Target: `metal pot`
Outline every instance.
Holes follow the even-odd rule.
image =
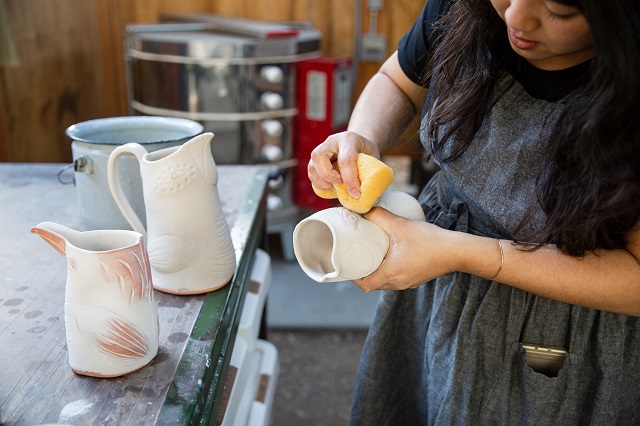
[[[107,180],[107,165],[110,154],[117,146],[132,142],[141,144],[149,152],[181,144],[203,132],[203,126],[195,121],[181,118],[150,116],[126,116],[91,120],[72,125],[66,129],[66,133],[72,140],[72,147],[73,162],[74,178],[82,219],[88,229],[131,229],[112,197]],[[121,158],[121,173],[120,180],[123,184],[123,189],[136,214],[144,221],[145,215],[142,187],[138,161],[133,156]]]

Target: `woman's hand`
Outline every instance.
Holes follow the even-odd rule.
[[[356,166],[356,159],[359,153],[364,153],[380,159],[379,147],[372,141],[354,132],[346,131],[330,136],[313,150],[308,165],[308,176],[314,186],[319,189],[332,189],[334,184],[338,185],[344,182],[347,189],[354,198],[360,198],[360,183]],[[337,160],[341,172],[336,171],[331,164]]]
[[[344,183],[350,195],[356,199],[360,197],[360,185],[356,165],[357,153],[364,153],[380,159],[380,152],[394,143],[421,110],[426,94],[426,88],[416,84],[405,75],[399,63],[396,51],[385,62],[380,69],[369,81],[358,98],[349,120],[348,130],[331,136],[313,150],[308,167],[308,176],[314,186],[319,189],[332,189],[334,185]],[[337,162],[340,168],[339,173],[333,169],[332,162]]]
[[[390,238],[390,246],[383,262],[375,272],[366,277],[352,282],[365,291],[378,290],[400,290],[417,287],[428,281],[457,269],[457,260],[451,244],[451,238],[454,233],[426,222],[413,221],[397,216],[382,208],[375,208],[363,216],[385,230]]]

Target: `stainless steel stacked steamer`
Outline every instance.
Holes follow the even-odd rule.
[[[219,18],[213,15],[176,15],[183,22],[128,26],[126,32],[126,67],[131,114],[183,117],[200,122],[205,130],[215,133],[212,149],[217,164],[267,164],[272,166],[267,223],[269,232],[292,232],[299,212],[292,199],[291,169],[296,163],[293,151],[293,122],[297,113],[295,63],[320,55],[320,32],[305,25],[272,25],[249,21]]]

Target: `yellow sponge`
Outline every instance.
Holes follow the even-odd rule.
[[[339,202],[346,208],[357,213],[366,213],[372,208],[382,193],[386,190],[393,180],[394,177],[392,169],[376,158],[367,154],[359,153],[356,161],[356,165],[361,186],[361,195],[359,199],[353,198],[348,192],[345,184],[334,185],[334,189],[319,189],[312,185],[314,191],[319,197],[327,199],[338,198]],[[340,170],[336,161],[332,166],[338,171]]]

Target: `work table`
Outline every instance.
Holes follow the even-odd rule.
[[[215,419],[223,398],[222,393],[255,250],[263,241],[265,229],[265,199],[268,169],[260,166],[218,166],[219,178],[218,188],[236,252],[237,266],[231,282],[217,291],[197,296],[177,296],[154,291],[160,323],[158,356],[146,367],[122,377],[105,379],[75,375],[68,363],[64,322],[64,295],[67,270],[65,259],[37,236],[30,234],[30,228],[42,221],[51,221],[79,230],[84,230],[73,185],[62,185],[55,176],[64,164],[25,164],[3,163],[0,167],[0,349],[0,424],[9,425],[56,423],[87,425],[208,424]]]

